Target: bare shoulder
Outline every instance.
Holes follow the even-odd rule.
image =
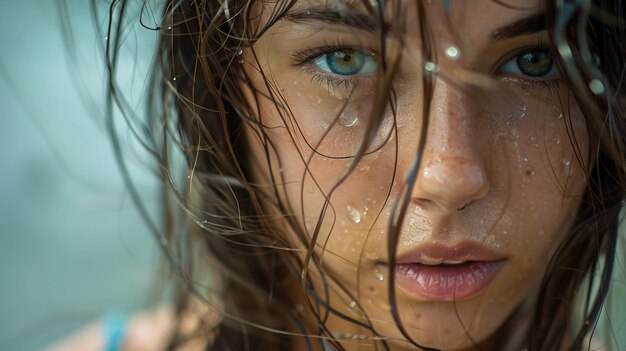
[[[174,312],[171,308],[162,308],[157,310],[139,313],[130,316],[125,324],[121,346],[121,351],[131,351],[164,350],[167,346],[175,328],[187,329],[197,324],[185,318],[180,325],[176,324]],[[45,351],[68,351],[72,350],[99,351],[105,350],[107,346],[107,320],[98,320],[69,337],[46,349]],[[190,339],[176,350],[185,351],[203,350],[209,341],[208,337]]]

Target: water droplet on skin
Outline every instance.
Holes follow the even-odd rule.
[[[173,77],[173,79],[171,80],[176,81],[177,79],[177,77]]]
[[[449,46],[446,50],[445,52],[446,54],[450,59],[455,60],[459,58],[460,56],[460,51],[454,46]]]
[[[356,300],[355,302],[354,300],[350,302],[349,305],[351,308],[355,308],[357,305]]]
[[[243,53],[243,49],[241,48],[239,48],[236,53],[238,55],[242,55]]]
[[[557,145],[561,144],[560,143],[560,139],[558,138],[556,138],[552,140],[553,143]]]
[[[559,113],[557,116],[557,119],[562,119],[563,117],[563,113]]]
[[[349,205],[346,208],[348,218],[353,222],[353,223],[358,224],[361,222],[361,212],[355,208]]]
[[[384,275],[381,273],[376,273],[375,276],[377,280],[382,281],[384,280]]]
[[[439,71],[439,66],[434,63],[429,61],[425,63],[424,68],[427,72],[435,73]]]
[[[243,59],[239,59],[238,62],[240,64],[241,64],[245,61]]]
[[[604,84],[598,79],[594,79],[589,82],[589,87],[592,92],[597,95],[603,94],[605,90]]]
[[[325,130],[328,129],[329,125],[330,124],[326,121],[322,121],[321,124],[321,128]]]
[[[565,159],[563,159],[562,163],[563,167],[562,170],[563,176],[565,179],[569,178],[570,173],[571,169],[571,160]]]
[[[169,25],[167,29],[170,30],[173,28],[170,26]]]
[[[343,126],[348,127],[354,126],[357,122],[358,118],[356,115],[349,114],[344,112],[342,112],[339,117],[338,119],[338,123]]]
[[[527,110],[528,109],[527,105],[521,105],[520,108],[519,112],[519,116],[520,118],[524,118],[526,116]]]

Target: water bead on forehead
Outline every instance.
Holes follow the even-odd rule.
[[[428,72],[433,73],[437,73],[439,70],[439,66],[436,64],[430,61],[429,61],[424,64],[424,69]]]
[[[452,45],[451,45],[447,47],[445,51],[446,56],[451,59],[454,60],[458,59],[460,56],[460,52],[458,48]]]

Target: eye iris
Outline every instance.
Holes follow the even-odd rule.
[[[520,54],[517,58],[517,64],[523,74],[533,77],[540,77],[549,73],[553,67],[553,63],[551,55],[549,51],[545,49],[533,49]]]
[[[365,64],[365,58],[362,52],[352,49],[345,49],[326,54],[326,59],[328,66],[333,73],[340,75],[353,75],[359,73]]]

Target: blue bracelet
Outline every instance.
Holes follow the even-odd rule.
[[[105,339],[106,341],[104,351],[121,351],[128,319],[126,314],[116,312],[106,314],[104,321],[104,325]]]

